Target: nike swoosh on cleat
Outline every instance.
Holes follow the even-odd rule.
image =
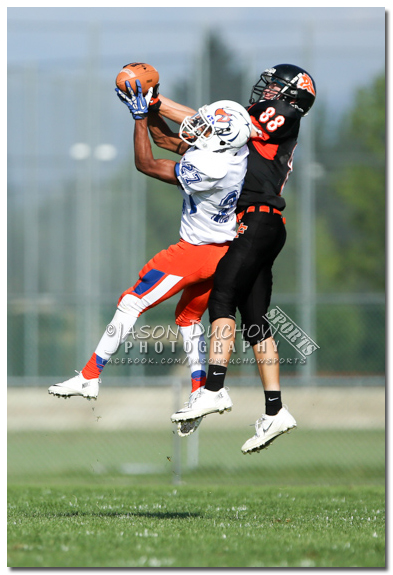
[[[271,422],[269,426],[266,428],[262,428],[264,433],[266,433],[270,428],[273,422]]]

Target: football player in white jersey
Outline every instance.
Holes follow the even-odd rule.
[[[96,399],[99,391],[100,375],[106,363],[127,338],[140,315],[165,300],[182,291],[181,297],[176,308],[176,321],[185,342],[190,342],[191,346],[186,346],[192,379],[192,394],[203,384],[206,376],[204,348],[197,343],[204,337],[200,321],[207,308],[209,296],[213,285],[213,276],[219,261],[223,257],[236,233],[236,204],[241,191],[247,167],[248,149],[246,145],[251,133],[251,120],[245,108],[235,102],[224,100],[203,106],[194,115],[183,120],[176,143],[177,150],[184,154],[179,162],[167,159],[157,159],[153,157],[148,131],[148,111],[152,88],[144,98],[138,80],[136,94],[127,81],[128,93],[115,89],[121,101],[127,105],[135,121],[134,140],[135,165],[138,170],[149,176],[177,186],[183,197],[183,205],[179,242],[156,254],[141,270],[137,282],[120,296],[116,312],[89,361],[75,377],[49,387],[49,393],[61,397],[81,396],[90,399]],[[156,114],[152,114],[151,129],[157,133],[161,128],[155,122],[160,122]],[[189,422],[185,422],[180,434],[187,435]]]

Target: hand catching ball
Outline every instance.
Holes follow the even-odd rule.
[[[125,81],[129,81],[134,92],[136,92],[136,87],[135,80],[140,80],[143,95],[146,95],[150,87],[154,87],[159,81],[159,73],[153,66],[143,63],[131,63],[125,66],[124,66],[117,76],[116,81],[116,86],[122,91],[127,93],[127,89],[125,85]]]

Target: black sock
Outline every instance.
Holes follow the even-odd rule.
[[[220,365],[209,365],[207,377],[205,385],[205,389],[216,392],[224,387],[224,382],[227,370],[227,368]]]
[[[266,415],[276,415],[282,407],[281,396],[281,391],[265,391],[265,397]]]

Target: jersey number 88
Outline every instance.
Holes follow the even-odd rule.
[[[266,129],[271,132],[275,131],[285,123],[285,117],[281,115],[276,116],[273,120],[273,117],[276,112],[275,108],[269,107],[261,114],[259,118],[259,122],[266,125]]]

